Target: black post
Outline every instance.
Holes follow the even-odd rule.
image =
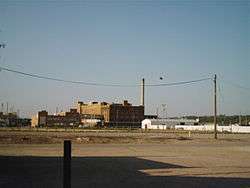
[[[71,141],[69,140],[64,140],[64,151],[63,172],[63,188],[71,188]]]

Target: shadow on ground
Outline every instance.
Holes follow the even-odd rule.
[[[95,187],[99,188],[110,187],[118,188],[135,187],[152,187],[189,188],[193,187],[210,188],[217,188],[221,187],[234,188],[245,188],[250,187],[250,179],[238,178],[225,178],[203,177],[168,176],[150,176],[140,171],[144,169],[169,169],[173,170],[179,168],[188,168],[188,167],[152,161],[135,157],[74,157],[72,160],[72,188]],[[35,187],[33,188],[45,187],[62,188],[62,158],[56,157],[32,157],[26,156],[22,157],[4,156],[0,156],[0,187],[3,188],[7,187],[24,188]]]

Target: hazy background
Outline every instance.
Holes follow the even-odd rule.
[[[7,43],[6,48],[0,50],[0,65],[6,67],[21,71],[70,80],[94,82],[108,84],[116,83],[123,84],[139,84],[143,76],[147,83],[164,83],[190,80],[211,77],[217,72],[219,87],[219,113],[228,114],[250,114],[250,89],[241,89],[225,83],[221,79],[250,88],[249,29],[250,19],[249,14],[250,10],[248,1],[136,1],[63,1],[9,1],[1,0],[0,5],[0,41]],[[31,78],[26,77],[7,72],[0,71],[0,103],[7,102],[16,109],[20,109],[21,116],[30,116],[43,109],[48,109],[50,113],[54,113],[57,107],[65,111],[74,106],[78,99],[85,102],[94,101],[121,102],[125,98],[137,106],[140,101],[140,87],[117,88],[76,85]],[[161,104],[167,104],[167,111],[170,116],[194,114],[199,115],[212,114],[213,105],[212,80],[191,85],[170,87],[146,87],[146,114],[155,113],[157,107],[161,108]],[[158,79],[163,76],[163,80]]]

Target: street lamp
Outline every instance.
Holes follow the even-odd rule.
[[[162,104],[163,109],[163,113],[164,111],[166,114],[166,118],[167,120],[167,112],[166,108],[167,108],[166,104]]]

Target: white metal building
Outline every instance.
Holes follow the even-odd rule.
[[[198,125],[199,121],[197,118],[197,120],[183,119],[145,119],[142,121],[142,125],[141,128],[144,129],[163,129],[161,130],[175,128],[175,126],[180,125],[189,125],[187,126],[194,125]]]
[[[250,133],[250,126],[241,126],[237,124],[235,124],[233,125],[225,126],[217,125],[217,131],[219,132],[223,132],[240,133]],[[185,130],[194,131],[214,131],[214,125],[212,124],[207,124],[203,125],[193,126],[179,125],[175,126],[175,129]]]
[[[212,124],[207,124],[201,125],[199,124],[199,120],[181,119],[144,119],[142,122],[141,128],[144,129],[157,129],[161,130],[170,129],[184,130],[193,131],[214,131],[214,125]],[[250,133],[250,126],[241,126],[237,124],[233,124],[235,125],[225,126],[217,125],[217,131],[220,132],[242,133]]]

